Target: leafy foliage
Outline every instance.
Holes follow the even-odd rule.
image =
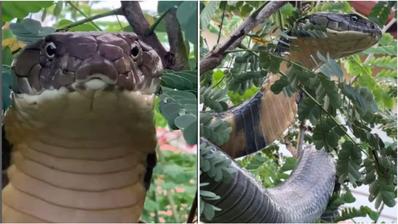
[[[369,16],[369,19],[375,22],[379,25],[381,26],[385,24],[390,14],[391,10],[395,5],[396,7],[396,2],[392,1],[390,2],[378,2],[373,8]]]
[[[272,145],[267,146],[264,150],[248,156],[239,161],[239,164],[253,174],[259,182],[260,182],[267,188],[273,187],[281,183],[287,179],[292,170],[296,167],[297,163],[297,159],[293,157],[283,157],[279,155],[278,151],[279,147],[274,144],[270,144]]]
[[[189,40],[192,44],[196,45],[197,43],[197,26],[196,28],[197,20],[197,15],[196,13],[197,3],[192,1],[160,1],[158,4],[158,13],[160,14],[165,12],[171,8],[177,9],[176,10],[176,12],[177,18],[181,26],[187,40]]]
[[[219,67],[201,77],[201,85],[216,91],[227,89],[229,98],[226,102],[229,106],[240,104],[257,92],[268,71],[281,76],[270,88],[275,94],[283,92],[288,95],[296,97],[300,102],[298,106],[298,120],[308,125],[313,132],[304,139],[309,142],[315,144],[318,149],[325,148],[337,161],[338,184],[344,188],[344,194],[337,189],[327,208],[334,214],[332,222],[367,216],[376,222],[383,206],[394,206],[396,195],[396,126],[396,104],[396,81],[397,77],[396,54],[397,46],[396,41],[389,33],[384,33],[378,44],[362,52],[337,61],[332,59],[327,55],[318,54],[314,56],[322,65],[316,69],[309,69],[285,58],[276,49],[278,45],[274,40],[280,38],[288,44],[287,30],[293,27],[293,21],[299,16],[304,16],[309,12],[340,12],[351,13],[353,10],[347,1],[341,2],[327,2],[308,4],[309,7],[301,10],[288,3],[268,21],[257,27],[243,39],[240,49],[230,50]],[[220,19],[223,12],[223,4],[217,10],[215,4],[203,3],[203,14],[206,26],[202,28],[215,35],[224,35],[232,33],[237,22],[242,20],[253,11],[247,2],[226,3],[225,14],[230,20],[222,24]],[[287,174],[280,176],[278,169],[283,166],[279,155],[264,154],[265,151],[243,158],[239,163],[257,177],[267,187],[273,186],[286,178]],[[369,203],[373,201],[378,213],[367,207],[340,209],[340,206],[354,202],[355,198],[348,190],[363,185],[369,185]],[[395,2],[379,2],[372,10],[371,19],[384,25],[391,8],[395,7]],[[212,132],[208,131],[204,136],[218,145],[227,141],[228,134],[222,128],[216,129]],[[206,133],[205,128],[209,127],[211,121],[220,120],[217,116],[212,119],[211,115],[215,110],[203,103],[205,122],[201,123],[201,134]],[[305,30],[310,36],[321,37],[325,32],[318,27],[308,27],[311,31]],[[203,31],[201,43],[214,46],[206,42],[212,36]],[[291,127],[290,131],[294,133],[295,127]],[[211,18],[207,10],[214,14]],[[285,140],[291,140],[288,135]],[[256,5],[261,6],[261,1]]]
[[[215,89],[203,87],[201,89],[201,100],[204,105],[208,106],[208,107],[216,112],[220,112],[225,111],[228,107],[227,102],[228,98],[226,94],[228,90],[224,89]]]
[[[9,86],[13,85],[13,79],[9,68],[16,53],[27,43],[31,43],[53,32],[57,29],[61,29],[77,21],[112,10],[109,6],[93,7],[94,1],[70,1],[16,2],[2,2],[2,52],[3,58],[2,65],[3,109],[6,109],[10,102]],[[158,164],[154,170],[153,182],[147,194],[144,213],[142,219],[146,221],[163,222],[181,222],[185,221],[196,190],[195,179],[195,155],[162,152],[159,158]],[[197,79],[196,70],[192,69],[185,71],[165,71],[161,84],[161,93],[155,104],[155,117],[156,125],[163,127],[169,124],[174,129],[181,129],[187,142],[195,145],[197,138]],[[189,41],[195,46],[197,37],[196,16],[196,2],[177,2],[177,18],[184,34],[184,43],[189,46]],[[71,27],[68,31],[99,31],[112,32],[133,31],[126,20],[122,20],[120,16],[115,15],[109,17],[105,20],[96,20]],[[154,30],[160,41],[165,44],[169,44],[163,23]],[[156,15],[143,12],[149,24],[153,25],[162,13],[160,7]],[[187,47],[190,62],[196,60],[196,46],[192,48]],[[50,21],[51,27],[42,26],[43,20]],[[41,18],[41,22],[30,18]],[[192,68],[196,67],[196,63],[192,63]],[[159,7],[166,2],[159,2]]]
[[[152,182],[147,194],[144,207],[144,212],[140,218],[146,222],[158,223],[163,222],[184,222],[187,218],[189,211],[196,189],[196,169],[194,169],[196,161],[196,155],[183,154],[167,151],[161,151],[156,167],[154,168]]]
[[[55,32],[55,29],[51,27],[42,27],[40,22],[36,20],[30,19],[25,19],[21,22],[15,23],[11,23],[10,28],[13,33],[16,37],[19,40],[27,44],[31,44],[37,41],[50,34]]]
[[[231,178],[235,170],[231,168],[231,160],[230,160],[213,146],[204,140],[200,145],[200,160],[202,161],[200,165],[200,170],[204,173],[210,178],[217,182],[228,182],[232,180]],[[216,211],[220,211],[221,209],[211,204],[211,201],[220,199],[221,197],[210,191],[205,190],[201,189],[209,184],[208,183],[201,181],[200,200],[200,207],[201,205],[200,215],[205,216],[210,221],[214,216]]]
[[[52,5],[54,1],[41,1],[33,2],[13,1],[7,1],[2,3],[2,20],[3,22],[12,20],[12,19],[16,18],[20,19],[26,17],[29,13],[36,12],[42,9],[42,8],[46,8]]]
[[[197,125],[196,119],[197,109],[197,101],[196,97],[192,92],[184,90],[172,89],[166,87],[162,87],[162,93],[160,96],[160,103],[159,107],[160,111],[165,117],[168,121],[170,127],[174,129],[180,128],[183,132],[184,136],[188,143],[195,144],[197,139],[196,125]]]
[[[208,113],[201,113],[200,118],[200,132],[202,137],[204,137],[214,143],[218,145],[221,145],[227,142],[229,138],[230,133],[232,129],[227,122],[224,121],[217,117],[212,116],[212,114]]]
[[[174,129],[181,129],[183,132],[185,140],[190,144],[196,144],[197,140],[197,108],[196,85],[197,87],[196,71],[165,71],[161,81],[162,91],[160,98],[159,110],[164,116],[168,122],[169,126]]]
[[[339,178],[339,182],[342,183],[348,179],[355,187],[357,181],[360,179],[361,175],[359,171],[361,163],[362,163],[361,152],[359,148],[354,144],[351,142],[346,141],[342,144],[342,148],[339,152],[338,158],[339,157],[340,159],[338,160],[337,167],[337,174]]]

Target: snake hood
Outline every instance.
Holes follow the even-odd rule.
[[[116,88],[122,90],[131,90],[147,92],[154,92],[159,82],[159,75],[162,69],[161,60],[157,53],[149,46],[140,40],[136,34],[132,33],[108,33],[66,32],[52,34],[47,36],[42,40],[28,46],[17,56],[12,65],[12,69],[17,78],[17,84],[15,90],[17,93],[38,94],[48,89],[59,89],[64,87],[70,90],[107,87],[109,89]]]

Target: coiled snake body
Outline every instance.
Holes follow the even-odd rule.
[[[17,80],[14,89],[12,104],[6,113],[4,122],[7,140],[13,145],[12,164],[8,169],[9,184],[2,191],[3,198],[2,211],[3,222],[138,222],[143,206],[146,190],[149,186],[153,167],[156,163],[155,148],[157,144],[152,112],[154,91],[157,85],[162,66],[159,56],[152,48],[144,43],[133,33],[93,33],[58,33],[52,34],[32,45],[27,46],[14,60],[12,68]]]
[[[305,145],[299,154],[299,163],[288,179],[283,184],[270,189],[265,189],[245,171],[233,162],[230,168],[235,171],[230,182],[216,182],[205,173],[201,175],[201,182],[210,183],[200,189],[216,193],[221,199],[208,202],[222,209],[211,220],[206,220],[206,217],[202,217],[205,221],[218,222],[254,222],[258,223],[267,222],[275,223],[282,222],[313,222],[319,220],[326,207],[334,187],[335,177],[335,165],[333,159],[325,152],[316,150],[312,145]],[[290,34],[291,38],[288,45],[281,43],[276,51],[283,52],[287,59],[300,64],[310,69],[317,69],[323,62],[317,57],[317,53],[336,59],[359,52],[375,44],[381,36],[381,32],[376,24],[355,14],[316,13],[297,20]],[[228,142],[220,146],[215,145],[203,138],[201,144],[213,150],[221,150],[225,152],[224,158],[228,160],[258,151],[279,137],[294,122],[297,109],[296,96],[288,97],[284,93],[274,94],[269,87],[280,77],[275,74],[268,74],[260,92],[245,103],[218,116],[230,123],[232,130]],[[322,31],[323,35],[310,35],[311,30]]]
[[[13,145],[12,164],[8,169],[9,184],[2,191],[3,199],[2,208],[3,222],[135,222],[139,219],[153,168],[156,163],[155,147],[156,143],[152,112],[153,91],[157,84],[162,65],[155,51],[144,43],[133,33],[55,33],[25,48],[14,61],[12,67],[17,79],[12,105],[6,113],[4,122],[7,140]],[[266,190],[261,187],[242,170],[233,165],[236,170],[232,183],[215,183],[209,178],[203,181],[211,183],[210,188],[223,198],[215,204],[224,210],[218,213],[213,221],[226,222],[253,222],[314,221],[323,212],[330,194],[334,177],[334,166],[326,153],[309,149],[302,152],[300,163],[288,181],[278,188]],[[230,111],[225,117],[233,128],[230,141],[221,147],[231,157],[241,156],[259,150],[279,136],[290,124],[296,112],[295,100],[282,95],[273,95],[268,86],[275,80],[271,74],[262,91],[249,103]],[[296,23],[304,29],[306,24],[314,23],[327,28],[327,37],[319,39],[296,35],[297,39],[290,42],[289,58],[311,68],[315,66],[312,57],[318,51],[336,58],[352,54],[373,45],[380,38],[380,32],[376,25],[362,18],[339,14],[315,14]],[[323,167],[318,171],[313,171],[316,166]],[[320,171],[326,172],[319,178]],[[285,115],[279,116],[283,110]]]

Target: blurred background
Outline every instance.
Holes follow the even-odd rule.
[[[170,116],[167,111],[161,111],[161,107],[167,106],[169,102],[177,102],[173,94],[166,95],[167,91],[163,90],[156,102],[155,111],[155,117],[159,147],[158,152],[158,163],[154,170],[152,182],[145,201],[145,210],[140,219],[145,222],[154,222],[158,223],[167,222],[175,223],[186,222],[196,191],[197,178],[196,173],[196,96],[186,94],[192,105],[195,124],[189,129],[194,131],[185,130],[191,123],[187,124],[183,123],[178,127],[174,125],[174,117]],[[2,48],[3,112],[10,105],[10,87],[13,81],[10,69],[11,62],[15,54],[28,43],[76,22],[97,15],[102,15],[121,6],[119,1],[31,1],[27,2],[2,2]],[[177,11],[177,19],[182,28],[184,36],[190,68],[186,68],[190,78],[193,83],[188,90],[192,93],[196,93],[196,72],[192,72],[196,67],[196,41],[191,38],[196,37],[197,33],[196,23],[191,24],[193,18],[197,18],[196,2],[173,2],[141,1],[140,5],[147,21],[151,26],[158,22],[154,31],[164,47],[168,50],[169,44],[165,26],[161,16],[169,7],[175,7]],[[111,32],[132,31],[125,17],[120,15],[112,15],[71,27],[68,31],[100,31]],[[163,89],[170,88],[180,92],[179,88],[172,85],[178,75],[183,76],[187,74],[168,72],[166,81],[162,82]],[[3,151],[3,165],[7,165],[8,152]],[[183,112],[184,104],[173,113],[188,114]],[[190,145],[186,142],[188,137]],[[17,25],[12,27],[12,23]]]

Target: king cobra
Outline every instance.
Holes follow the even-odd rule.
[[[12,70],[16,78],[11,107],[6,112],[4,122],[7,139],[12,146],[12,164],[7,171],[9,182],[2,191],[2,222],[137,222],[142,212],[146,191],[149,186],[153,168],[156,163],[155,149],[157,144],[152,110],[154,95],[162,68],[160,57],[152,48],[143,42],[133,33],[112,33],[67,32],[52,34],[23,49],[12,63]]]
[[[201,174],[201,182],[210,183],[201,189],[213,192],[222,197],[217,200],[212,200],[208,202],[222,209],[217,211],[213,219],[209,221],[203,216],[204,221],[215,222],[251,222],[258,223],[269,222],[273,223],[290,222],[314,222],[319,220],[326,207],[334,188],[335,178],[335,164],[331,156],[323,150],[316,150],[314,146],[304,144],[299,152],[299,160],[298,165],[285,182],[273,188],[265,189],[249,174],[232,161],[229,169],[234,171],[230,181],[216,182],[205,173]],[[318,58],[317,53],[336,59],[357,53],[375,44],[381,38],[381,31],[376,24],[355,14],[317,13],[302,18],[296,21],[292,30],[288,33],[291,37],[287,42],[278,45],[277,51],[287,59],[313,70],[317,69],[323,62]],[[239,106],[217,115],[229,123],[232,129],[228,142],[218,147],[204,138],[200,143],[213,151],[222,150],[224,159],[229,160],[258,151],[281,136],[286,129],[294,122],[297,110],[296,96],[288,97],[284,93],[274,94],[270,89],[271,85],[278,79],[278,74],[268,74],[261,90],[251,99]],[[322,35],[309,35],[309,29],[322,31]],[[288,69],[282,63],[281,69]]]

